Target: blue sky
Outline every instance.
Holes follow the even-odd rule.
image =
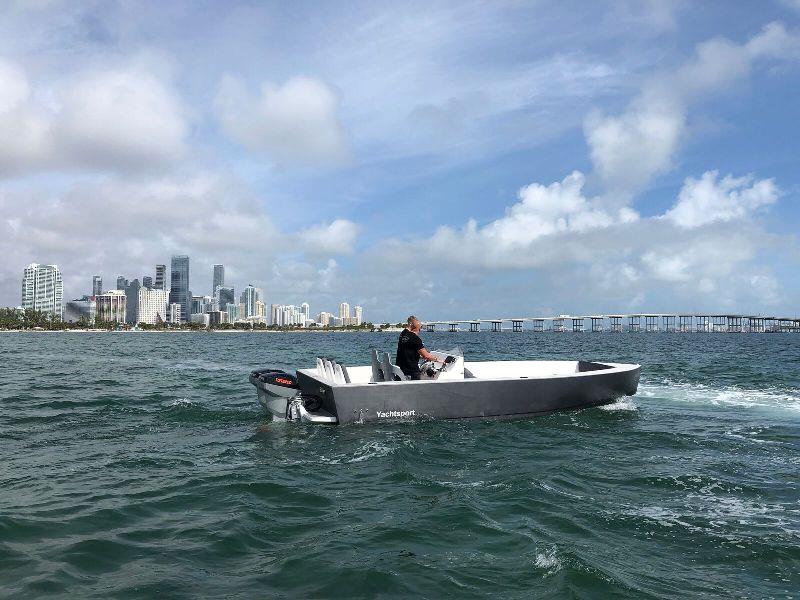
[[[342,300],[364,305],[368,320],[400,319],[412,311],[428,319],[640,310],[722,310],[795,314],[800,300],[798,269],[800,89],[800,3],[790,0],[759,3],[632,1],[603,3],[568,2],[362,3],[63,2],[5,2],[0,23],[0,305],[17,305],[22,268],[29,262],[58,263],[65,276],[65,294],[73,298],[89,291],[92,275],[142,277],[175,252],[192,256],[191,290],[209,293],[212,263],[223,262],[237,291],[250,282],[264,289],[267,303],[311,303],[312,311],[331,310]]]

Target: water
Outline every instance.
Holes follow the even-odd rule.
[[[643,365],[639,394],[608,406],[520,421],[427,422],[323,427],[271,424],[258,407],[246,374],[254,367],[310,365],[317,354],[334,356],[346,363],[364,363],[371,347],[391,350],[397,334],[112,334],[52,333],[0,334],[0,597],[237,598],[266,597],[593,597],[800,597],[800,335],[494,333],[422,334],[429,347],[461,346],[472,359],[550,358],[634,361]]]

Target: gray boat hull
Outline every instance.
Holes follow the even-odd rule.
[[[579,362],[579,371],[574,374],[556,377],[485,379],[474,378],[442,381],[407,381],[336,385],[315,376],[308,370],[297,370],[297,384],[304,395],[318,397],[323,411],[335,416],[339,424],[393,420],[487,418],[524,418],[560,410],[576,409],[610,402],[620,397],[636,394],[641,368],[637,365],[627,365],[625,370],[600,363]]]

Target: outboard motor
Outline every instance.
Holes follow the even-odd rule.
[[[274,419],[281,420],[286,419],[287,409],[290,401],[300,394],[296,376],[279,369],[272,369],[267,368],[252,371],[248,380],[257,388],[259,401],[272,415]]]

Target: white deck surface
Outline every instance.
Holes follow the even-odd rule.
[[[599,373],[636,368],[638,365],[603,363],[612,369],[607,370],[578,372],[578,361],[486,361],[484,362],[464,362],[465,375],[463,379],[459,376],[442,377],[436,380],[427,380],[408,382],[396,382],[401,383],[423,384],[459,380],[482,380],[559,377],[570,376],[588,376]],[[350,385],[363,385],[372,382],[372,366],[346,366],[350,381]],[[317,368],[298,370],[305,374],[324,382],[336,385],[349,385],[338,382],[332,382],[324,375],[320,375]],[[451,375],[445,373],[441,375]]]

